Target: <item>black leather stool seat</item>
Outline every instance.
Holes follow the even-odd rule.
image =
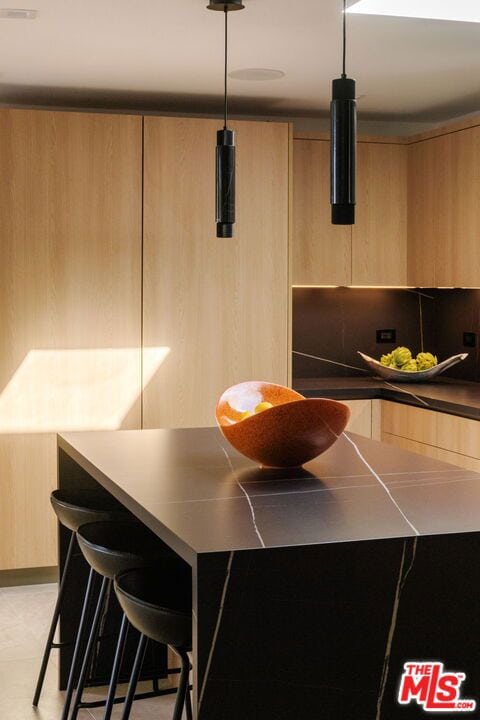
[[[77,533],[77,539],[81,550],[90,566],[98,573],[104,577],[112,579],[118,574],[127,570],[152,565],[164,558],[172,557],[174,553],[159,538],[141,523],[132,520],[113,522],[94,522],[81,526]]]
[[[99,490],[90,490],[74,489],[68,490],[60,489],[52,492],[50,497],[51,503],[60,523],[74,532],[78,531],[79,527],[87,523],[103,521],[123,520],[132,516],[122,505],[106,492]]]
[[[162,562],[159,567],[144,568],[127,571],[116,577],[114,586],[118,601],[131,624],[144,635],[160,643],[190,651],[192,640],[192,583],[190,566],[179,564],[178,557],[175,562],[171,561]]]

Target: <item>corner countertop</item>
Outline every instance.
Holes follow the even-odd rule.
[[[480,383],[446,379],[441,379],[436,382],[426,383],[405,383],[393,384],[379,378],[369,377],[337,377],[325,378],[301,378],[294,381],[293,388],[306,397],[326,397],[340,400],[359,399],[383,399],[447,413],[471,419],[480,420]]]
[[[261,469],[230,446],[217,428],[200,428],[66,433],[58,436],[59,453],[65,453],[193,566],[199,554],[230,551],[272,548],[480,531],[480,475],[433,459],[410,453],[396,447],[345,432],[327,452],[300,468],[283,470]]]

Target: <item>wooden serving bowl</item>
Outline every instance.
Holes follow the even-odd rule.
[[[281,468],[301,466],[327,450],[338,438],[344,430],[350,417],[350,409],[344,404],[335,400],[319,398],[307,399],[295,391],[283,386],[265,382],[252,381],[239,384],[231,387],[223,393],[217,405],[216,412],[217,423],[224,436],[236,450],[265,467]],[[241,420],[242,413],[254,410],[257,405],[265,401],[271,403],[273,407]]]

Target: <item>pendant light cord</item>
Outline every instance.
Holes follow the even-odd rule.
[[[225,48],[224,71],[224,129],[227,130],[228,103],[228,40],[228,11],[226,5],[224,9],[225,23]]]
[[[347,42],[346,19],[346,0],[343,0],[343,67],[342,78],[346,78],[346,47]]]

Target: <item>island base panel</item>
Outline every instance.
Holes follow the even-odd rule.
[[[464,534],[224,553],[198,557],[196,584],[196,700],[199,720],[310,720],[317,717],[326,720],[417,720],[423,712],[419,705],[399,706],[396,697],[404,663],[410,660],[441,660],[447,669],[466,673],[461,696],[480,699],[480,657],[477,650],[480,631],[480,564],[471,559],[480,557],[480,534]]]

